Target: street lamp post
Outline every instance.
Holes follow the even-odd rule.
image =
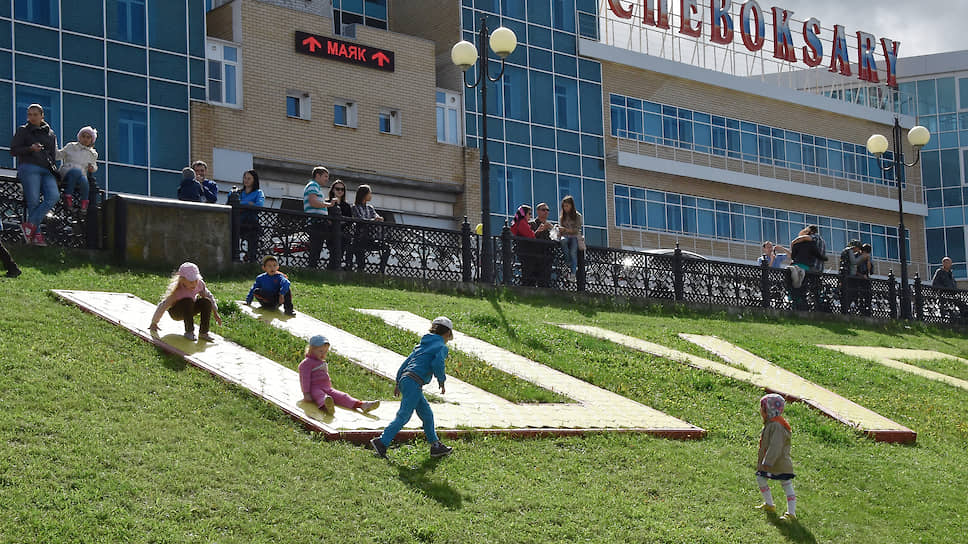
[[[920,156],[920,149],[930,141],[930,132],[924,127],[919,125],[910,129],[907,137],[915,152],[915,159],[911,164],[905,163],[901,146],[901,127],[896,116],[892,134],[893,146],[894,150],[892,164],[881,165],[881,159],[888,146],[888,141],[883,135],[877,134],[871,135],[867,142],[867,150],[877,157],[879,167],[885,172],[893,169],[898,191],[899,228],[898,237],[901,279],[900,307],[900,315],[902,319],[912,319],[912,313],[907,268],[906,230],[904,224],[903,201],[904,167],[912,167],[918,164]]]
[[[479,37],[477,46],[465,40],[461,41],[454,45],[451,51],[451,57],[454,64],[461,68],[464,73],[464,85],[470,89],[479,88],[481,100],[480,109],[480,171],[482,222],[482,235],[483,241],[481,259],[482,264],[481,279],[488,284],[493,280],[493,253],[490,223],[490,208],[489,204],[490,190],[487,125],[487,82],[497,82],[503,75],[505,67],[505,58],[513,52],[517,44],[517,39],[513,31],[505,27],[500,27],[490,34],[489,40],[486,18],[482,16],[480,26]],[[487,53],[484,43],[489,41],[490,47],[501,60],[501,68],[499,73],[492,78],[489,72]],[[472,84],[467,82],[466,71],[476,63],[478,67],[477,80]]]

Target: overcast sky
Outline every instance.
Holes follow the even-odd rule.
[[[794,12],[793,18],[802,21],[811,17],[819,20],[823,29],[831,28],[836,24],[843,25],[848,36],[854,36],[856,31],[861,30],[873,34],[879,39],[885,37],[900,42],[899,57],[905,57],[968,49],[968,32],[965,28],[968,17],[968,0],[891,0],[871,1],[847,0],[757,0],[761,7],[768,13],[771,6],[783,8]],[[826,42],[831,37],[825,32],[822,39]],[[742,4],[744,0],[733,0],[734,5]],[[798,41],[800,35],[793,38]],[[798,30],[791,28],[795,34]]]

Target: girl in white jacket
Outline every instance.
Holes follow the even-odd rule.
[[[57,151],[56,158],[62,161],[61,174],[65,182],[64,200],[68,208],[72,207],[75,188],[79,190],[81,210],[86,210],[89,203],[89,183],[87,175],[97,170],[97,163],[98,153],[93,147],[97,134],[97,130],[89,126],[85,126],[78,131],[77,141],[66,144],[63,149]]]

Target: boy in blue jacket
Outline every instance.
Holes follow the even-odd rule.
[[[263,258],[262,268],[265,273],[258,275],[246,298],[246,305],[252,304],[253,298],[258,299],[262,308],[269,309],[275,309],[282,304],[286,315],[294,316],[291,288],[290,282],[286,276],[279,271],[279,265],[276,257],[269,255]]]
[[[378,456],[386,458],[387,448],[395,436],[410,419],[415,410],[422,421],[426,438],[430,445],[430,456],[436,458],[451,454],[453,448],[446,446],[439,440],[435,431],[433,413],[428,402],[422,392],[422,387],[428,383],[433,375],[437,378],[441,394],[445,394],[445,360],[448,354],[446,342],[453,339],[452,322],[446,317],[439,317],[433,320],[430,332],[422,337],[420,342],[402,364],[397,373],[394,396],[402,396],[400,406],[395,418],[387,427],[380,437],[373,438],[370,442]]]

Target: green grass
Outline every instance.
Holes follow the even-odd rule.
[[[968,339],[956,331],[917,325],[864,325],[814,319],[807,321],[656,308],[640,309],[549,296],[529,298],[503,293],[476,296],[408,290],[398,284],[368,283],[292,271],[298,309],[404,355],[418,339],[352,307],[405,309],[427,318],[447,314],[462,331],[705,428],[709,436],[699,441],[677,441],[622,434],[517,440],[478,435],[455,441],[453,457],[432,461],[419,440],[392,449],[389,463],[356,445],[322,440],[261,400],[161,352],[123,330],[56,300],[46,292],[53,288],[127,291],[152,302],[160,296],[169,270],[129,270],[103,264],[85,254],[14,247],[25,276],[0,283],[0,542],[384,542],[957,542],[968,532],[968,467],[968,392],[819,347],[815,344],[871,345],[933,350],[968,357]],[[676,336],[681,332],[717,335],[919,432],[917,445],[875,444],[799,403],[789,404],[800,526],[788,527],[751,510],[760,499],[752,476],[760,424],[755,405],[762,392],[754,387],[544,324],[563,321],[595,325],[700,355],[709,354]],[[292,368],[301,359],[303,343],[231,310],[219,332]],[[452,349],[448,373],[460,365],[463,380],[511,390],[517,401],[549,401],[501,372],[487,377],[476,360]],[[393,385],[334,356],[332,370],[335,384],[360,397],[388,398]],[[206,277],[215,295],[222,301],[243,298],[257,270]]]
[[[940,359],[915,359],[911,360],[905,359],[897,359],[907,364],[940,373],[963,380],[968,380],[968,364],[963,362],[949,359],[942,358]]]

